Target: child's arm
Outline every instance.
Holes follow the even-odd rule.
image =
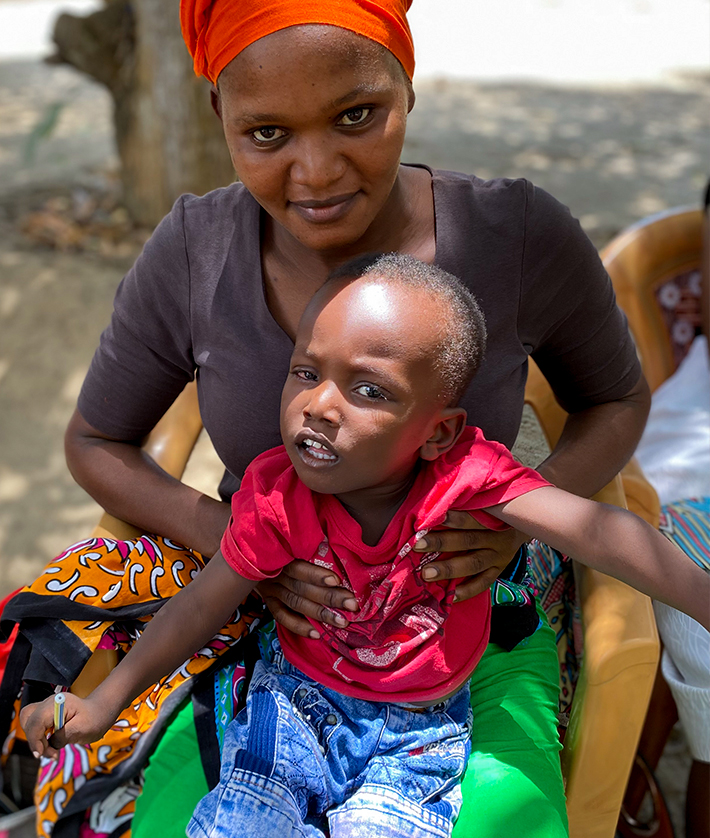
[[[586,565],[618,578],[653,598],[685,612],[710,631],[710,576],[659,533],[637,516],[622,509],[581,498],[554,487],[543,487],[486,510],[512,526],[546,543]]]
[[[215,556],[189,585],[170,599],[152,619],[135,645],[121,662],[87,698],[82,700],[68,693],[65,708],[66,723],[62,730],[54,734],[51,746],[46,737],[53,724],[53,696],[40,703],[26,706],[21,713],[21,723],[31,749],[39,755],[56,756],[56,749],[68,743],[87,743],[98,740],[114,723],[122,710],[136,697],[157,681],[184,663],[219,631],[256,583],[240,576],[226,562],[219,550]]]

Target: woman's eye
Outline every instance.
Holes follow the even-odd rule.
[[[254,140],[259,143],[266,144],[272,143],[284,137],[286,133],[284,130],[274,126],[265,126],[250,132]]]
[[[344,113],[340,119],[340,124],[348,126],[353,126],[363,123],[371,113],[372,108],[366,107],[357,107],[351,109]]]
[[[379,388],[373,385],[365,384],[356,388],[355,392],[369,399],[376,400],[386,400],[387,398],[383,391]]]

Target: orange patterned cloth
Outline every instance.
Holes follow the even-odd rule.
[[[0,703],[5,707],[3,760],[11,753],[16,742],[24,738],[18,724],[20,705],[40,698],[56,685],[69,687],[95,649],[116,648],[120,654],[128,651],[158,608],[193,579],[205,564],[201,555],[161,537],[147,535],[130,542],[96,537],[72,546],[48,564],[42,575],[10,600],[2,616],[2,629],[7,634],[14,622],[19,623],[23,643],[15,643],[15,660],[8,660],[8,677],[4,678]],[[101,740],[90,746],[65,746],[56,761],[42,759],[35,791],[38,837],[50,838],[59,818],[82,815],[114,790],[123,798],[109,816],[115,828],[124,818],[128,828],[137,793],[118,786],[135,775],[146,760],[165,723],[183,699],[191,693],[196,677],[227,661],[229,652],[240,653],[239,641],[258,625],[264,604],[253,596],[237,611],[229,623],[197,654],[136,699]],[[39,683],[45,692],[28,696],[22,684],[23,679],[37,692]],[[101,829],[109,835],[116,829]]]
[[[183,36],[194,62],[195,74],[204,76],[215,84],[220,73],[228,63],[250,44],[267,35],[294,25],[313,24],[326,24],[340,27],[364,36],[384,46],[398,59],[411,79],[414,71],[414,51],[412,38],[406,16],[412,0],[181,0],[180,14]]]

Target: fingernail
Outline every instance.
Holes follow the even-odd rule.
[[[418,550],[423,550],[427,548],[428,547],[428,543],[426,539],[425,538],[421,538],[415,543],[414,548]]]
[[[32,751],[33,755],[36,759],[40,759],[40,755],[39,752],[35,751]]]
[[[456,603],[459,601],[459,597],[457,593],[455,593],[453,598],[452,603]]]
[[[347,627],[348,623],[348,621],[341,615],[337,615],[336,614],[335,619],[336,624],[342,627]]]
[[[422,570],[422,578],[426,580],[432,580],[438,578],[438,572],[435,568],[431,567],[427,567]]]
[[[339,582],[338,581],[337,577],[333,576],[328,576],[323,579],[325,586],[337,586]]]
[[[349,598],[344,601],[343,607],[354,612],[357,608],[357,601],[353,598]]]
[[[312,639],[320,639],[320,633],[314,629],[313,629],[309,631],[309,637]]]

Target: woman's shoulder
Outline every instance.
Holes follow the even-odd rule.
[[[497,215],[512,213],[528,219],[539,215],[553,218],[570,217],[570,210],[547,191],[523,177],[511,178],[504,177],[482,178],[475,174],[435,169],[431,170],[435,189],[441,199],[455,201],[465,201],[480,211],[488,210]]]
[[[237,182],[218,188],[200,196],[189,193],[182,195],[176,203],[172,211],[181,214],[185,228],[193,232],[213,230],[215,223],[219,227],[239,227],[249,223],[258,211],[258,205],[242,183]]]

